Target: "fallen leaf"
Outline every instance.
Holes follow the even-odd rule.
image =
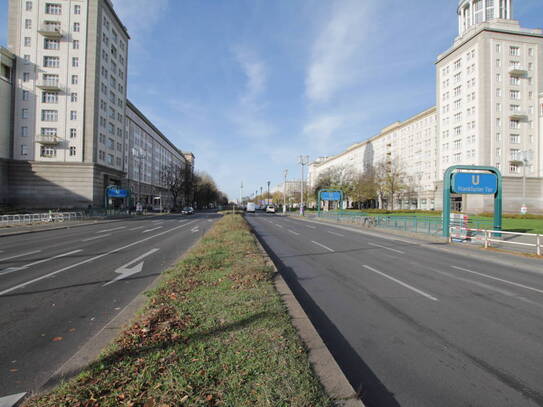
[[[186,395],[182,397],[180,401],[182,403],[188,400],[189,396],[187,395]]]

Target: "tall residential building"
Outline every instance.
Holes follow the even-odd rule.
[[[12,101],[14,94],[14,83],[13,79],[15,71],[15,66],[14,55],[5,48],[0,47],[0,204],[7,204],[8,196],[7,182],[8,170],[8,160],[11,156],[11,145],[12,123],[11,119],[13,112],[12,110],[13,106]]]
[[[400,123],[396,123],[383,129],[380,134],[353,146],[336,156],[315,162],[310,167],[310,180],[314,185],[318,175],[330,168],[347,166],[361,172],[365,167],[392,158],[400,162],[417,193],[415,199],[397,197],[400,205],[425,209],[442,209],[442,181],[445,170],[454,164],[497,166],[504,177],[504,210],[517,213],[524,200],[522,196],[522,178],[526,169],[527,183],[526,203],[530,212],[543,212],[543,30],[521,28],[518,21],[512,20],[512,0],[460,0],[458,7],[459,34],[450,49],[438,56],[436,66],[437,106]],[[455,196],[458,209],[469,211],[490,211],[493,205],[493,197],[473,195]]]
[[[13,158],[16,162],[10,172],[10,191],[14,204],[25,205],[29,202],[39,205],[35,200],[41,200],[44,206],[59,205],[69,201],[74,206],[92,205],[102,206],[105,187],[111,184],[121,185],[123,176],[124,139],[123,134],[126,104],[128,48],[129,35],[114,10],[110,0],[9,0],[8,47],[17,57],[16,90],[14,109]]]

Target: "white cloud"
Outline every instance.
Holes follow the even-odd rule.
[[[263,62],[258,59],[255,55],[246,49],[237,48],[236,53],[236,58],[247,79],[244,93],[241,98],[240,103],[247,105],[253,105],[265,89],[267,80],[266,68]]]
[[[329,101],[338,91],[348,86],[357,80],[365,45],[368,40],[368,28],[371,22],[371,12],[367,1],[355,0],[337,0],[334,4],[331,17],[313,45],[311,59],[305,81],[306,87],[306,95],[310,101],[316,103]]]
[[[343,127],[345,122],[344,116],[331,114],[320,116],[310,122],[304,126],[303,131],[304,135],[311,141],[312,146],[325,151],[329,149],[331,140],[334,135],[334,133]]]

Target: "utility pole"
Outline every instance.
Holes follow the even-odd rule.
[[[243,181],[241,181],[240,190],[240,198],[239,203],[240,201],[240,206],[243,206],[243,197],[242,199],[243,193]]]
[[[267,181],[267,205],[270,205],[270,181]]]
[[[522,189],[522,199],[521,214],[525,215],[527,213],[526,190],[526,168],[529,164],[530,159],[531,161],[532,155],[532,151],[530,150],[528,151],[524,151],[523,150],[521,159],[522,161],[523,170]]]
[[[133,148],[133,153],[134,157],[138,158],[138,170],[139,168],[138,175],[138,201],[136,205],[136,213],[138,210],[138,206],[141,207],[141,211],[143,212],[143,206],[141,202],[141,188],[142,180],[141,182],[142,164],[143,155],[142,151],[136,148]]]
[[[286,212],[286,186],[288,171],[288,169],[285,169],[283,173],[284,177],[283,196],[283,213],[285,216]]]
[[[300,215],[304,217],[304,166],[308,164],[309,162],[309,156],[307,155],[300,155],[299,158],[299,163],[301,166],[301,187],[300,208]]]

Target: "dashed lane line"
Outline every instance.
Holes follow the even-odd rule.
[[[297,236],[301,234],[300,233],[293,231],[289,229],[288,232],[292,234],[297,235]]]
[[[387,274],[377,270],[374,268],[367,265],[363,265],[363,267],[392,281],[395,282],[400,285],[429,299],[434,301],[438,301],[439,300],[435,297],[406,283],[395,278]]]
[[[110,232],[109,234],[102,234],[98,236],[93,237],[81,240],[83,242],[87,242],[103,238],[111,236]]]
[[[330,231],[326,231],[330,234],[338,236],[343,237],[345,236],[342,234]]]
[[[405,252],[395,249],[381,245],[375,243],[369,242],[368,243],[369,245],[382,248],[387,250],[401,254],[405,254]]]
[[[126,226],[122,226],[120,227],[109,229],[107,229],[96,232],[97,233],[105,233],[114,231],[124,229],[126,228]]]
[[[21,266],[15,267],[11,267],[0,271],[0,275],[2,275],[22,270],[27,269],[33,266],[51,261],[52,260],[64,257],[81,252],[82,251],[84,251],[82,249],[78,249],[73,251],[61,254],[44,259],[40,260]]]
[[[145,230],[141,233],[147,233],[163,228],[163,226],[160,226],[150,229]]]
[[[334,250],[322,244],[315,241],[312,241],[313,244],[314,242],[314,244],[319,246],[331,252],[335,252]]]
[[[22,257],[29,255],[30,255],[42,252],[40,251],[42,250],[38,250],[34,251],[21,254],[8,257],[0,259],[0,262],[9,260]]]

